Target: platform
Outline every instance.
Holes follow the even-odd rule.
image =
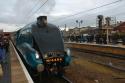
[[[14,50],[15,49],[11,49],[11,75],[12,83],[28,83],[28,82],[22,68],[18,59]]]
[[[107,46],[112,47],[125,48],[125,45],[119,44],[99,44],[93,43],[81,42],[82,43],[78,42],[64,42],[66,43],[79,44],[89,45],[102,46],[106,47]]]
[[[84,50],[98,53],[110,54],[114,55],[114,57],[125,58],[125,47],[124,46],[114,45],[110,45],[100,44],[86,43],[81,43],[71,42],[67,42],[69,43],[65,43],[65,47],[77,49],[83,50],[86,51]],[[118,55],[120,56],[115,56],[117,55]]]
[[[33,82],[28,72],[27,71],[27,70],[19,56],[14,47],[11,42],[10,46],[11,50],[10,48],[11,60],[10,58],[11,62],[11,79],[12,83],[33,83]]]

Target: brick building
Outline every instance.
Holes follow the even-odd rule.
[[[125,22],[120,23],[118,26],[117,25],[114,29],[115,31],[125,33]]]

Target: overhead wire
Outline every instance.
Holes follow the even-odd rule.
[[[66,16],[65,17],[54,20],[51,21],[65,20],[63,19],[65,18],[69,18],[73,16],[80,15],[78,14],[89,12],[100,8],[114,4],[118,3],[119,2],[124,1],[122,0],[118,0],[116,1],[102,5],[94,8],[83,11],[70,15]]]
[[[40,10],[49,0],[46,0],[38,9],[29,16],[28,20],[30,20],[31,15],[32,16]]]
[[[25,17],[32,13],[33,11],[36,7],[36,6],[42,1],[38,0],[35,4],[31,9],[30,11],[29,9],[29,11]]]

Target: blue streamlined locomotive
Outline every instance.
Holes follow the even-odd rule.
[[[19,30],[15,33],[15,44],[20,53],[22,54],[25,61],[30,71],[33,72],[31,71],[41,72],[45,71],[50,74],[57,74],[62,75],[65,67],[69,65],[71,61],[70,51],[68,48],[65,52],[64,47],[64,45],[61,33],[59,29],[54,25],[46,22],[46,16],[41,16],[39,17],[38,17],[36,22],[31,23],[27,25],[23,28]]]

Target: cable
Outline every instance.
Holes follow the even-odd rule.
[[[26,16],[28,16],[31,12],[32,14],[32,12],[35,8],[40,2],[40,0],[38,0],[35,4],[27,14]]]
[[[124,0],[119,0],[112,2],[98,7],[87,10],[79,12],[75,14],[71,15],[61,18],[54,20],[51,21],[57,21],[63,19],[64,21],[64,18],[67,18],[78,15],[82,13],[88,12],[96,9],[104,7],[110,5],[123,1]]]
[[[46,4],[49,0],[46,0],[36,11],[32,14],[34,15],[36,13]],[[30,16],[28,17],[30,17],[33,15]]]
[[[34,13],[28,17],[27,23],[28,22],[30,21],[28,20],[32,19],[30,17],[32,16],[40,10],[49,0],[46,0]]]
[[[39,4],[41,2],[40,0],[35,0],[34,4],[35,3],[35,5],[33,5],[33,7],[31,9],[30,8],[28,12],[26,12],[26,14],[24,16],[22,21],[27,21],[28,18],[30,13],[32,13],[33,10],[35,9],[36,6],[37,6],[37,4]],[[36,2],[36,3],[35,3]]]

